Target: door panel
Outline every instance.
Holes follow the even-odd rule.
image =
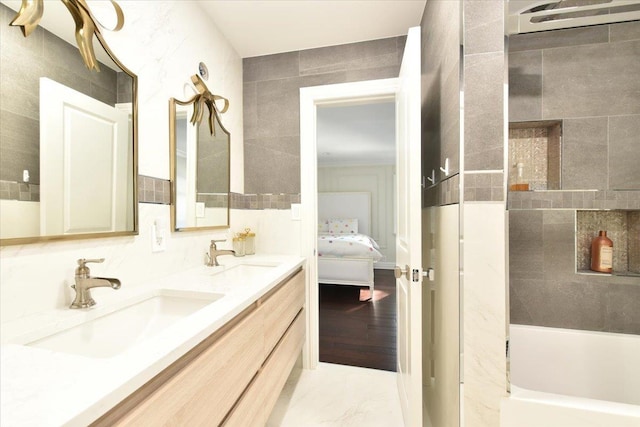
[[[423,212],[423,250],[425,254],[425,262],[434,269],[434,279],[425,283],[423,299],[423,339],[424,399],[424,425],[431,427],[459,427],[460,359],[459,332],[459,204],[446,206],[426,208]]]
[[[396,237],[396,265],[405,272],[397,279],[398,323],[398,385],[405,425],[410,426],[418,426],[422,424],[422,334],[421,330],[422,298],[421,208],[421,177],[420,74],[420,28],[416,27],[409,30],[399,77],[399,89],[396,97],[397,131],[397,150],[396,161],[397,179],[396,186],[398,231]],[[411,277],[414,269],[417,273],[415,278]]]
[[[119,231],[127,229],[127,202],[130,192],[127,182],[129,151],[127,132],[129,127],[128,114],[46,78],[42,78],[40,83],[41,205],[41,234],[46,235]]]

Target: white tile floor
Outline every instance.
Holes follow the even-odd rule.
[[[396,373],[377,370],[324,363],[320,363],[316,370],[305,370],[295,367],[267,423],[267,427],[399,427],[403,425],[399,398],[397,392]]]

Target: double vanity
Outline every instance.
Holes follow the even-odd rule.
[[[91,276],[85,263],[104,261],[80,259],[75,274],[75,298],[72,303],[66,294],[39,311],[40,306],[2,317],[0,426],[175,425],[264,425],[302,348],[305,337],[305,283],[302,257],[263,255],[236,257],[212,244],[209,263],[147,283]],[[16,190],[0,197],[0,246],[40,244],[32,253],[45,254],[58,251],[57,242],[85,239],[123,238],[117,243],[133,247],[133,254],[143,253],[141,239],[150,239],[152,253],[167,250],[165,228],[170,213],[153,206],[154,218],[145,218],[151,234],[140,233],[140,203],[170,203],[171,232],[178,233],[196,232],[168,249],[167,257],[147,258],[146,268],[161,275],[181,265],[193,265],[178,244],[201,242],[205,232],[225,232],[230,229],[231,136],[220,120],[229,107],[229,100],[208,90],[206,67],[202,62],[187,88],[172,76],[171,93],[192,97],[186,101],[170,98],[168,143],[171,181],[147,177],[143,186],[138,185],[138,77],[119,61],[97,29],[102,27],[83,0],[47,2],[45,14],[53,19],[71,13],[76,23],[76,39],[64,40],[66,32],[38,26],[44,10],[42,0],[16,2],[0,0],[3,59],[19,78],[2,87],[3,113],[27,123],[19,132],[2,122],[2,149],[14,163],[3,165],[0,184]],[[3,282],[3,307],[32,303],[34,290],[25,284],[36,282],[48,291],[60,286],[34,268],[35,278],[16,278],[12,288]],[[140,271],[133,255],[123,262],[122,272]],[[110,2],[118,19],[113,31],[121,29],[125,17],[116,2]],[[51,57],[52,65],[36,54],[46,46],[56,46]],[[103,245],[97,244],[86,252],[102,253]],[[8,256],[29,256],[29,250],[19,250]],[[157,267],[172,257],[170,270]],[[95,50],[89,48],[96,37]]]
[[[303,259],[298,257],[257,255],[250,258],[223,257],[224,265],[215,267],[201,266],[149,283],[117,290],[93,289],[96,306],[80,310],[62,309],[44,313],[19,322],[2,326],[2,425],[72,426],[95,425],[156,425],[174,420],[183,425],[264,425],[300,352],[305,338],[305,323],[303,309],[305,294]]]

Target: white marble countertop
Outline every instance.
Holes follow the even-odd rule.
[[[127,289],[125,283],[119,291],[103,290],[91,290],[98,304],[92,308],[79,310],[62,309],[40,314],[2,325],[1,363],[0,367],[1,399],[0,426],[85,426],[101,416],[243,310],[302,265],[303,257],[255,255],[241,258],[225,257],[225,267],[197,267],[153,282]],[[169,326],[157,334],[112,357],[106,358],[92,358],[23,345],[69,328],[141,300],[157,293],[159,289],[182,290],[224,294],[222,298]],[[239,264],[274,266],[245,276],[232,273],[232,268]]]

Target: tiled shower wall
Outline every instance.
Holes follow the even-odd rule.
[[[243,59],[244,87],[244,125],[245,193],[256,194],[296,194],[300,192],[300,166],[299,89],[304,87],[398,77],[406,36],[391,38],[249,58]]]
[[[509,258],[511,323],[585,330],[640,334],[640,277],[614,277],[576,273],[576,247],[575,242],[576,210],[548,209],[544,210],[510,210],[509,215]]]
[[[509,122],[563,119],[562,149],[562,189],[640,189],[640,78],[640,21],[626,23],[517,35],[509,37]]]
[[[583,274],[576,274],[576,209],[638,209],[640,205],[640,101],[640,22],[617,24],[513,36],[509,38],[509,120],[513,122],[539,120],[562,120],[562,189],[574,191],[547,192],[513,192],[509,194],[509,235],[510,313],[512,323],[587,330],[640,334],[640,278]],[[629,247],[633,249],[640,237],[637,233],[631,238]],[[605,191],[576,191],[591,189]]]

